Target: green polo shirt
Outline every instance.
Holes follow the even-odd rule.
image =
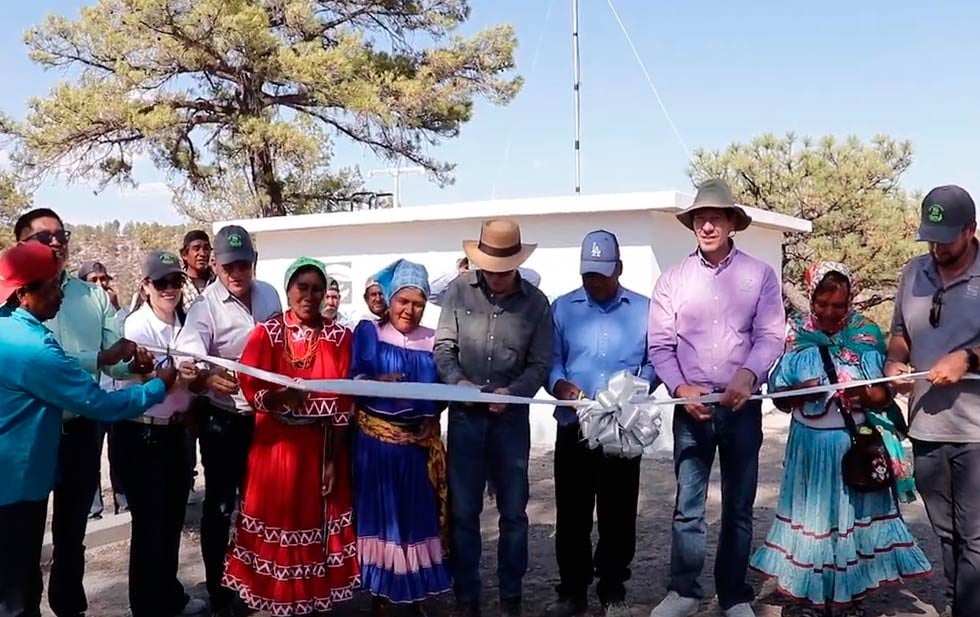
[[[121,338],[116,322],[116,312],[103,288],[62,273],[63,302],[56,317],[43,323],[53,334],[67,355],[76,359],[84,370],[98,383],[101,376],[98,365],[98,352],[110,347]],[[104,373],[116,379],[125,379],[129,377],[128,363],[120,364],[102,369]],[[65,413],[64,419],[71,419],[77,416]]]

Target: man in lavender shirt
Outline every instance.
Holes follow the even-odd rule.
[[[711,393],[723,393],[719,404],[692,403],[676,409],[673,417],[674,463],[678,487],[673,521],[670,573],[667,597],[653,610],[650,617],[689,617],[697,614],[704,592],[699,580],[706,556],[705,504],[710,473],[717,449],[720,457],[722,492],[722,521],[714,575],[719,603],[727,617],[752,617],[753,590],[745,581],[752,539],[752,520],[758,473],[758,454],[762,443],[761,402],[747,400],[760,386],[783,349],[785,317],[777,274],[768,265],[734,248],[734,233],[748,228],[752,219],[735,203],[730,188],[721,180],[709,180],[702,184],[692,205],[677,218],[696,234],[698,249],[658,279],[651,301],[648,334],[648,353],[656,372],[673,397],[694,398]]]

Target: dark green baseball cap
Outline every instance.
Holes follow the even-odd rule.
[[[223,266],[236,262],[255,262],[257,256],[249,234],[244,228],[236,225],[230,225],[220,229],[215,235],[213,243],[213,254],[217,262]]]
[[[976,222],[976,208],[973,200],[967,191],[957,185],[944,185],[932,189],[924,198],[921,207],[921,216],[916,241],[943,244],[952,243],[963,230]]]

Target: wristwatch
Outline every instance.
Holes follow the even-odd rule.
[[[968,372],[976,372],[980,371],[980,359],[974,350],[970,348],[964,349],[967,355],[968,359]]]

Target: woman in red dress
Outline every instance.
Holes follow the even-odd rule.
[[[226,561],[223,585],[236,591],[250,608],[277,616],[308,615],[328,612],[337,603],[351,598],[360,581],[352,507],[348,453],[344,434],[351,418],[352,402],[348,397],[288,389],[239,373],[241,391],[257,412],[255,431],[250,449],[241,507]],[[328,282],[323,263],[303,257],[292,264],[286,273],[287,312],[254,327],[243,351],[241,363],[295,378],[312,379],[346,378],[351,360],[351,334],[341,326],[325,324],[319,312]]]

